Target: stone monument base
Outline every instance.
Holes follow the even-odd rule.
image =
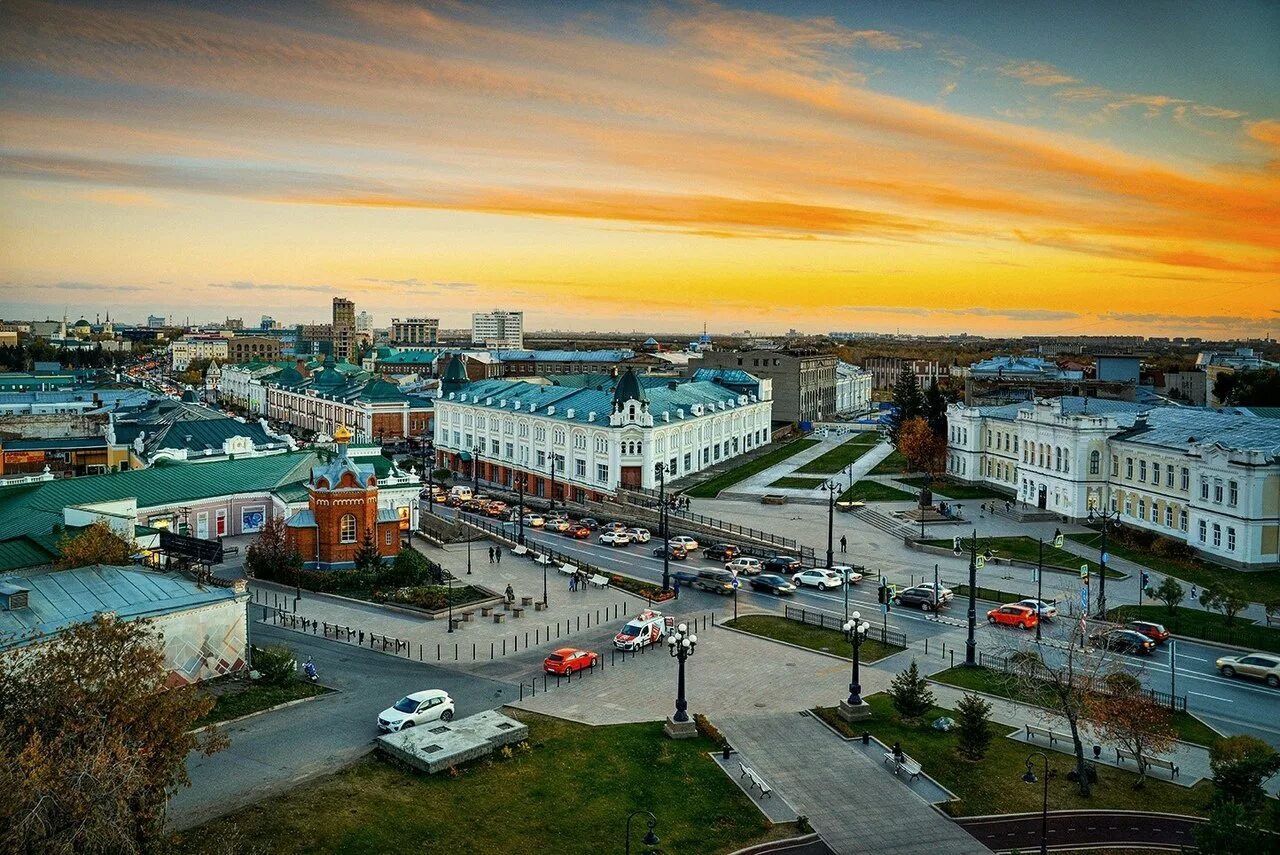
[[[847,700],[840,700],[838,708],[838,716],[843,720],[847,722],[859,721],[869,719],[872,715],[872,711],[870,705],[864,701],[856,705],[849,704]]]
[[[663,730],[665,735],[674,739],[682,739],[695,738],[698,734],[696,725],[691,716],[688,721],[682,722],[675,721],[673,717],[669,716],[666,720]]]

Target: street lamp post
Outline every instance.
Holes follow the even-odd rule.
[[[828,539],[826,557],[828,570],[834,566],[834,509],[836,496],[842,489],[842,484],[831,478],[822,487],[828,494]],[[844,608],[846,620],[848,619],[848,595],[849,581],[847,576],[843,581],[844,603]]]
[[[657,821],[653,813],[645,810],[638,810],[633,812],[628,816],[626,824],[626,838],[624,850],[625,855],[630,855],[631,834],[630,830],[632,819],[639,814],[647,817],[646,821],[648,827],[647,832],[642,842],[647,847],[657,846],[661,841],[654,831]]]
[[[554,452],[549,455],[551,492],[550,497],[550,509],[555,510],[556,490],[556,475],[555,471],[556,467],[557,456]]]
[[[1040,851],[1041,855],[1047,855],[1047,808],[1049,769],[1048,756],[1040,751],[1034,751],[1026,757],[1026,771],[1022,777],[1024,782],[1034,784],[1037,780],[1033,767],[1033,758],[1039,756],[1043,761],[1043,791]]]
[[[452,616],[452,575],[446,568],[445,572],[448,591],[447,594],[448,618],[448,633],[454,633],[454,624]],[[470,573],[470,539],[468,539],[468,573]]]
[[[969,572],[969,593],[967,618],[968,622],[966,644],[965,666],[976,666],[976,641],[975,637],[976,617],[976,592],[977,582],[976,577],[977,539],[975,527],[973,531],[970,549]]]
[[[1119,510],[1111,511],[1107,510],[1097,511],[1091,508],[1087,516],[1088,522],[1101,521],[1101,537],[1099,571],[1099,582],[1097,600],[1097,618],[1106,619],[1106,601],[1105,586],[1107,563],[1107,538],[1109,528],[1114,525],[1119,526],[1120,514]]]
[[[517,542],[521,545],[525,544],[524,523],[524,503],[525,473],[518,470],[518,504],[517,511],[518,533]]]
[[[679,738],[695,736],[697,731],[687,712],[687,703],[685,689],[685,666],[688,659],[696,650],[697,636],[688,624],[681,623],[668,634],[667,641],[670,655],[678,660],[678,689],[675,715],[669,719],[664,729],[668,736]]]
[[[434,468],[434,452],[433,443],[424,437],[420,443],[420,462],[426,471],[426,475],[428,488],[428,503],[429,513],[434,514],[434,478],[433,474]],[[427,453],[429,449],[431,452],[431,460],[429,465],[427,462]]]
[[[478,491],[478,477],[480,457],[482,452],[482,446],[476,445],[472,451],[473,497]]]
[[[860,661],[860,648],[870,627],[869,623],[861,620],[860,612],[854,611],[843,625],[842,629],[846,640],[852,645],[852,663],[849,699],[841,702],[838,713],[846,722],[866,718],[870,716],[870,707],[862,700],[859,671]]]
[[[664,541],[663,558],[663,569],[662,588],[664,592],[670,590],[670,570],[669,566],[670,552],[668,514],[665,498],[665,475],[667,471],[667,464],[659,462],[655,464],[655,474],[659,480],[660,490],[660,518],[659,522],[661,535]]]

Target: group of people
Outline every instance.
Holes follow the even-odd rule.
[[[676,495],[667,499],[668,508],[672,510],[683,511],[689,510],[691,503],[689,497],[681,495]]]
[[[585,590],[588,582],[588,575],[586,571],[580,569],[570,574],[568,591],[572,591]]]
[[[501,547],[497,546],[491,546],[488,551],[489,553],[489,564],[500,564],[502,552]]]

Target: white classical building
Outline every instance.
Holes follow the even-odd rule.
[[[666,464],[668,480],[696,472],[771,442],[772,404],[767,384],[729,387],[714,381],[638,376],[629,369],[618,378],[599,379],[595,385],[567,386],[496,379],[468,382],[460,371],[445,374],[442,397],[437,400],[434,435],[438,463],[469,474],[476,465],[481,479],[512,487],[523,476],[526,490],[532,495],[576,499],[599,498],[626,487],[657,488],[656,463]]]
[[[253,414],[267,415],[267,387],[265,382],[277,375],[283,370],[281,366],[273,363],[250,362],[241,364],[230,364],[223,366],[218,391],[218,399],[246,409]]]
[[[970,407],[955,403],[948,408],[948,473],[959,480],[999,487],[1014,493],[1018,500],[1076,521],[1086,518],[1091,508],[1118,511],[1123,522],[1182,540],[1214,560],[1238,566],[1259,567],[1280,563],[1280,420],[1259,417],[1240,409],[1216,410],[1186,407],[1150,407],[1130,402],[1064,397],[993,407]]]
[[[861,415],[871,410],[871,394],[873,383],[872,374],[858,366],[840,361],[836,366],[836,413],[843,415]]]
[[[169,349],[172,370],[177,371],[184,371],[193,360],[202,359],[217,360],[222,363],[227,361],[229,344],[228,337],[220,335],[189,335],[171,342]]]

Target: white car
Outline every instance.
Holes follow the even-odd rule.
[[[447,722],[453,719],[455,712],[454,701],[445,690],[431,689],[407,695],[392,706],[379,713],[377,720],[378,730],[382,732],[396,732],[421,724],[438,720]]]
[[[1033,598],[1029,598],[1018,601],[1016,605],[1023,606],[1035,610],[1041,619],[1053,619],[1057,616],[1058,611],[1055,605],[1051,603]]]
[[[847,580],[849,584],[856,584],[863,579],[862,574],[856,571],[851,567],[846,565],[833,565],[830,569],[841,577]]]
[[[598,539],[600,544],[617,547],[628,546],[631,542],[630,536],[624,531],[605,531],[600,534]]]
[[[526,514],[523,518],[523,523],[525,526],[536,527],[541,527],[545,526],[545,520],[541,515],[535,514]]]
[[[568,521],[562,518],[548,518],[545,523],[546,530],[551,531],[562,532],[566,531],[570,528]]]
[[[684,547],[686,551],[691,553],[699,549],[699,543],[693,537],[687,536],[677,536],[670,539],[671,545],[679,545]]]
[[[755,575],[761,573],[762,569],[762,562],[756,558],[744,556],[740,556],[731,560],[724,565],[725,569],[731,571],[736,571],[742,575]]]
[[[630,528],[626,530],[626,534],[630,537],[632,541],[639,543],[648,543],[651,539],[651,534],[649,530],[645,528]]]
[[[833,570],[822,568],[812,568],[792,575],[792,582],[798,587],[806,585],[812,586],[822,590],[841,587],[844,583],[841,575]]]

